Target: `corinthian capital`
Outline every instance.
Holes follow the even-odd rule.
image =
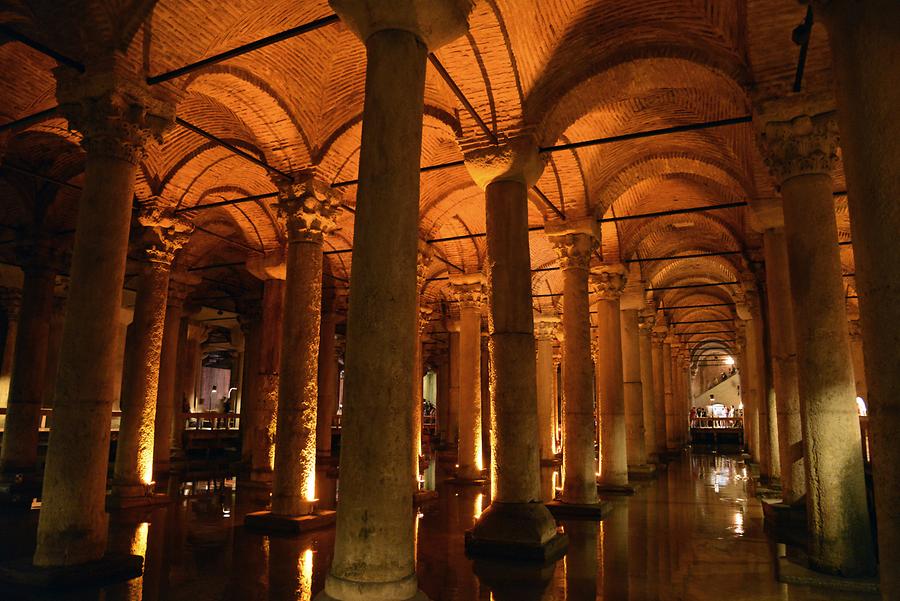
[[[156,264],[171,265],[174,259],[175,253],[187,243],[194,229],[194,225],[187,220],[175,214],[173,205],[155,197],[140,203],[138,210],[138,222],[145,228],[144,235],[146,244],[144,251],[146,258],[152,263]]]
[[[480,309],[485,301],[485,296],[486,292],[484,282],[484,276],[479,273],[475,274],[459,274],[451,275],[450,284],[453,297],[455,301],[459,303],[460,307],[467,308],[476,308]]]
[[[322,242],[324,235],[336,230],[335,215],[341,203],[340,195],[333,188],[309,174],[305,174],[293,181],[285,180],[278,181],[278,202],[273,205],[286,227],[289,242]]]
[[[592,291],[604,300],[614,300],[620,298],[625,288],[627,281],[627,271],[623,264],[605,264],[600,266],[595,272],[591,274],[591,285]]]
[[[561,323],[560,317],[553,315],[541,315],[535,317],[534,324],[535,340],[550,341],[556,340]]]
[[[765,151],[764,156],[766,163],[779,185],[794,177],[815,174],[830,174],[837,163],[839,139],[836,115],[833,111],[811,115],[800,115],[788,121],[770,121],[765,124],[760,138]]]
[[[101,66],[92,66],[83,74],[78,74],[66,67],[59,67],[54,70],[57,85],[56,94],[62,113],[67,117],[70,128],[81,133],[83,137],[82,144],[88,154],[114,157],[136,164],[144,157],[147,140],[154,138],[160,141],[163,133],[174,121],[174,102],[164,101],[152,95],[143,78],[131,70],[118,55],[113,55]]]
[[[420,335],[424,334],[428,327],[430,323],[433,312],[433,308],[426,306],[420,306],[418,309],[418,332]]]
[[[422,294],[425,286],[426,276],[427,271],[433,259],[433,253],[430,245],[421,239],[418,241],[417,256],[417,290],[418,294]]]

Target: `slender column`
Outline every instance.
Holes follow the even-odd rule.
[[[656,326],[651,331],[653,379],[653,389],[654,393],[653,410],[656,415],[656,431],[657,453],[661,456],[668,451],[667,440],[668,435],[667,430],[664,373],[664,358],[663,347],[666,334],[664,327]]]
[[[279,370],[282,344],[283,310],[285,291],[285,281],[278,279],[265,279],[263,285],[262,316],[258,365],[258,372],[256,378],[255,405],[251,443],[251,481],[263,484],[271,483],[274,467],[276,420],[279,385]]]
[[[0,480],[14,480],[17,475],[31,478],[37,466],[38,432],[42,404],[45,394],[45,373],[53,298],[55,272],[51,256],[52,251],[43,244],[33,242],[20,249],[20,256],[24,277],[18,335],[15,339],[15,360],[10,380],[10,388],[0,456]]]
[[[433,310],[423,304],[423,295],[426,284],[427,271],[432,261],[432,254],[431,247],[425,242],[419,239],[417,249],[417,274],[416,341],[412,401],[412,463],[414,479],[414,491],[419,489],[420,459],[423,455],[422,439],[424,399],[423,394],[423,364],[424,360],[423,347],[425,337]]]
[[[178,276],[174,273],[169,285],[161,343],[158,376],[158,383],[155,406],[154,440],[152,454],[154,467],[153,471],[158,480],[160,475],[168,471],[172,457],[176,418],[181,421],[181,396],[176,394],[176,379],[178,368],[177,359],[184,302],[190,290],[189,285],[184,281],[179,281],[176,277],[186,279],[187,274],[182,272]],[[175,445],[180,448],[180,439]]]
[[[626,309],[621,312],[620,322],[622,342],[623,369],[627,459],[630,470],[638,469],[647,470],[647,448],[645,444],[645,434],[639,339],[638,309]]]
[[[678,440],[678,430],[677,413],[673,393],[673,367],[672,346],[675,341],[673,337],[669,337],[662,333],[660,335],[665,336],[662,348],[662,365],[664,392],[664,397],[666,432],[666,442],[667,452],[672,453],[676,453],[681,449]]]
[[[592,373],[588,278],[592,254],[599,245],[596,223],[593,219],[586,226],[579,224],[562,226],[553,222],[548,223],[550,239],[556,250],[563,276],[563,352],[567,359],[564,365],[563,421],[565,432],[563,451],[563,488],[560,500],[565,503],[582,504],[593,504],[598,502],[594,448],[596,437]]]
[[[599,395],[598,404],[599,408],[600,474],[598,481],[603,489],[628,488],[628,464],[622,352],[620,299],[626,283],[626,270],[622,264],[610,264],[603,266],[592,278],[595,291],[598,295],[597,309],[598,327],[597,335],[598,347],[597,380]]]
[[[240,425],[241,433],[241,463],[248,468],[252,465],[252,459],[255,424],[257,413],[258,386],[257,379],[259,371],[259,365],[261,338],[261,305],[255,301],[242,307],[238,319],[244,335],[245,345],[245,353],[241,415]]]
[[[798,358],[798,380],[802,411],[805,416],[804,430],[810,563],[816,569],[845,575],[872,574],[875,564],[867,505],[847,322],[830,174],[837,161],[836,124],[833,113],[820,113],[813,116],[802,115],[789,121],[773,121],[766,124],[763,139],[769,151],[769,165],[780,185],[784,201],[784,213]]]
[[[13,369],[22,297],[22,291],[15,288],[3,288],[0,300],[4,307],[7,317],[6,334],[2,357],[0,357],[0,404],[7,406],[10,389],[11,379]]]
[[[41,566],[74,565],[98,559],[105,553],[107,532],[104,508],[110,436],[110,419],[116,377],[111,341],[116,334],[118,313],[121,303],[136,167],[143,154],[144,143],[151,133],[159,133],[172,114],[151,99],[143,83],[99,70],[68,80],[61,67],[58,73],[57,97],[70,125],[81,132],[86,153],[85,180],[79,207],[71,271],[71,283],[55,394],[53,430],[47,456],[34,564]]]
[[[324,456],[330,456],[332,451],[332,424],[337,408],[338,365],[336,354],[335,329],[338,316],[334,311],[324,313],[321,318],[320,337],[318,356],[319,361],[318,370],[317,432],[316,439],[317,452]]]
[[[561,442],[559,439],[559,431],[561,427],[560,407],[561,393],[560,395],[561,383],[560,375],[562,360],[561,349],[555,348],[553,354],[552,404],[551,409],[552,436],[553,450],[554,455],[561,453]]]
[[[427,53],[465,32],[470,4],[443,0],[431,2],[426,10],[410,0],[388,3],[367,0],[330,0],[330,5],[366,45],[366,80],[355,221],[353,263],[347,337],[345,390],[346,396],[340,465],[341,485],[334,556],[321,599],[409,599],[418,595],[414,556],[414,514],[410,497],[410,405],[416,337],[416,256],[419,213],[419,176]]]
[[[828,30],[835,79],[843,163],[849,194],[848,198],[860,312],[860,321],[869,409],[869,428],[881,569],[880,573],[882,597],[886,600],[900,598],[900,516],[900,447],[895,439],[900,429],[900,370],[897,350],[900,339],[900,304],[896,301],[900,284],[900,267],[895,259],[900,219],[896,201],[900,196],[900,156],[897,108],[900,104],[900,89],[893,84],[900,61],[900,37],[897,26],[900,21],[900,4],[892,0],[877,0],[861,3],[837,0],[827,3],[816,0],[816,16],[821,16]]]
[[[47,360],[45,372],[43,407],[48,408],[53,406],[53,393],[57,376],[59,361],[59,355],[64,324],[66,299],[62,297],[54,297],[49,332]],[[56,278],[57,284],[60,279]]]
[[[183,455],[184,432],[186,424],[186,415],[196,403],[197,391],[197,384],[200,374],[202,360],[200,346],[202,337],[205,333],[207,327],[191,320],[191,316],[196,312],[196,306],[184,306],[182,312],[182,316],[179,327],[176,356],[175,385],[172,405],[174,417],[173,424],[173,447],[175,455]],[[233,411],[243,410],[245,389],[243,377],[243,364],[246,359],[246,352],[241,352],[236,366],[240,371],[234,384],[238,389],[241,407],[233,406]],[[234,332],[234,340],[243,340],[243,332]],[[246,341],[241,341],[241,348],[246,349]]]
[[[299,516],[311,514],[315,508],[316,423],[317,419],[319,339],[324,235],[335,229],[334,214],[341,201],[328,185],[306,175],[301,181],[279,182],[277,210],[285,225],[288,239],[281,342],[282,346],[277,408],[277,418],[272,496],[272,514],[280,516]]]
[[[449,371],[449,360],[448,349],[444,348],[438,357],[437,364],[437,401],[438,423],[440,435],[440,442],[445,445],[449,439],[449,429],[448,425],[449,415],[449,398],[450,394]]]
[[[449,324],[449,348],[448,352],[449,358],[448,374],[449,380],[448,413],[448,443],[458,446],[459,432],[459,411],[460,389],[460,345],[459,322]]]
[[[849,319],[849,328],[850,344],[854,375],[856,394],[859,397],[864,399],[868,404],[868,391],[865,370],[865,362],[861,326],[860,319]]]
[[[143,252],[146,262],[139,282],[134,312],[134,346],[126,369],[123,413],[120,424],[112,485],[112,496],[117,499],[144,496],[151,493],[153,470],[155,424],[161,352],[163,344],[170,271],[177,250],[186,243],[192,225],[178,218],[159,201],[150,201],[141,207],[138,220],[144,228],[145,245]]]
[[[657,411],[654,384],[654,371],[651,335],[652,329],[656,319],[652,312],[641,311],[639,325],[639,354],[642,401],[642,409],[644,424],[644,438],[646,454],[658,457],[660,449],[657,443]]]
[[[783,227],[783,217],[774,226],[765,229],[763,236],[765,254],[769,324],[769,334],[771,342],[773,376],[776,395],[779,453],[783,502],[790,504],[796,503],[805,493],[805,476],[803,464],[803,446],[798,385],[797,360],[794,332],[787,251]]]
[[[484,460],[482,448],[481,369],[481,316],[484,294],[481,274],[451,276],[453,294],[459,306],[460,318],[459,346],[460,368],[460,386],[458,463],[457,477],[464,480],[477,480],[483,477]]]
[[[501,552],[499,548],[533,553],[544,557],[555,552],[564,542],[557,534],[554,520],[542,502],[540,483],[540,467],[531,276],[528,231],[528,190],[543,168],[534,140],[524,136],[510,140],[501,148],[481,146],[466,153],[467,166],[476,183],[485,189],[489,312],[488,317],[492,422],[491,475],[492,503],[479,517],[467,540],[467,551],[477,554]]]
[[[538,417],[541,457],[542,464],[552,462],[555,458],[554,438],[555,434],[555,427],[553,406],[555,399],[553,387],[555,383],[553,356],[553,344],[560,321],[558,317],[551,315],[542,315],[535,318],[535,334],[537,354],[536,359],[537,380],[536,380],[538,403]],[[593,448],[591,453],[593,457]]]

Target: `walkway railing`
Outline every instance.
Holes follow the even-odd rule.
[[[691,429],[743,429],[743,422],[741,417],[718,418],[716,417],[701,417],[691,419]]]
[[[230,413],[226,414],[221,412],[190,412],[181,414],[185,422],[185,430],[238,430],[240,426],[240,414]]]

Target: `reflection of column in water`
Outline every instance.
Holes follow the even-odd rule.
[[[133,523],[119,523],[110,524],[108,547],[109,553],[138,555],[145,558],[146,553],[149,527],[149,522]],[[110,586],[106,591],[106,599],[110,601],[141,601],[143,594],[143,575],[136,578]]]
[[[598,522],[590,521],[565,521],[562,526],[569,537],[569,544],[567,553],[564,559],[565,573],[566,601],[594,601],[597,596],[598,550]]]
[[[647,489],[628,499],[629,507],[627,525],[627,537],[636,543],[628,544],[629,586],[629,598],[635,601],[642,601],[648,598],[647,592],[648,584],[648,556],[653,548],[651,545],[645,501]]]
[[[651,507],[655,517],[655,529],[658,534],[658,565],[660,601],[664,599],[662,592],[670,590],[671,577],[670,560],[670,547],[673,537],[668,517],[668,509],[669,501],[667,472],[664,472],[653,488],[655,495],[655,504]]]
[[[628,600],[629,583],[628,544],[628,521],[629,511],[627,498],[617,498],[614,502],[614,507],[608,517],[600,522],[599,531],[601,589],[603,599],[618,600]]]
[[[269,601],[311,601],[312,595],[312,583],[314,554],[307,541],[295,538],[283,538],[273,537],[269,539],[270,553],[268,569],[269,577]]]
[[[482,586],[490,590],[490,601],[549,601],[552,597],[552,592],[548,586],[555,571],[556,562],[545,565],[483,559],[477,559],[473,565],[474,572]],[[572,601],[573,597],[569,597],[566,601]],[[480,596],[475,598],[484,598]]]
[[[253,600],[262,598],[263,592],[269,590],[269,572],[270,542],[268,537],[261,536],[243,528],[237,528],[235,532],[232,546],[231,579],[226,591],[225,601]]]
[[[168,596],[160,593],[167,580],[169,555],[166,551],[167,541],[169,537],[169,517],[171,513],[176,511],[177,507],[166,507],[157,510],[153,513],[149,529],[144,565],[143,596],[143,601],[157,601]]]

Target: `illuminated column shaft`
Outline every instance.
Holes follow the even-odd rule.
[[[667,340],[662,346],[662,367],[664,390],[665,420],[666,426],[666,445],[668,453],[673,453],[679,451],[677,412],[674,397],[672,342]]]
[[[620,299],[626,282],[625,269],[621,264],[605,265],[593,278],[593,285],[599,296],[597,306],[598,328],[597,334],[598,348],[597,379],[599,398],[600,476],[598,482],[604,487],[623,487],[628,485],[628,469],[621,330]]]
[[[664,374],[664,363],[663,342],[665,338],[665,332],[655,327],[651,334],[651,340],[653,389],[654,395],[652,408],[656,416],[656,452],[661,455],[667,453],[667,428]]]
[[[255,406],[253,425],[251,460],[251,480],[264,483],[271,482],[274,465],[274,458],[276,423],[276,414],[278,402],[280,357],[282,345],[283,310],[285,291],[285,281],[278,279],[265,279],[263,285],[262,315],[258,367],[256,379]]]
[[[183,311],[183,304],[188,292],[186,285],[173,280],[169,285],[159,364],[154,433],[153,454],[154,472],[158,479],[159,474],[168,470],[174,438],[176,414],[176,406],[179,420],[180,418],[181,399],[176,397],[177,358]]]
[[[640,317],[638,342],[639,348],[640,375],[642,398],[642,411],[644,423],[644,434],[645,452],[649,455],[656,455],[660,450],[657,443],[657,422],[658,418],[654,385],[654,371],[651,332],[654,322],[652,314],[646,315],[642,313]]]
[[[322,315],[321,319],[319,349],[317,420],[317,452],[327,456],[331,454],[332,446],[332,424],[337,409],[338,363],[336,353],[335,328],[337,316],[333,311]]]
[[[811,111],[812,116],[806,115],[766,123],[763,138],[769,152],[769,165],[781,185],[798,358],[798,381],[803,415],[807,487],[808,551],[811,565],[817,569],[849,575],[874,573],[875,563],[867,504],[851,356],[832,190],[834,185],[830,175],[837,161],[837,126],[833,113]]]
[[[553,342],[556,330],[559,325],[559,319],[555,317],[542,317],[535,320],[537,385],[538,405],[538,420],[542,462],[548,462],[553,460],[555,456],[553,441],[555,433],[555,417],[553,408],[555,397],[553,388],[555,384],[553,356]]]
[[[0,401],[7,402],[10,390],[11,378],[14,362],[20,311],[22,298],[22,291],[15,288],[3,288],[1,301],[3,303],[7,318],[5,343],[0,360]]]
[[[459,303],[460,317],[460,390],[458,464],[457,477],[464,479],[477,479],[482,477],[483,461],[482,451],[481,366],[481,309],[483,301],[483,292],[480,273],[470,278],[460,275],[460,281],[453,281],[453,294]]]
[[[288,237],[282,328],[282,346],[277,409],[277,419],[272,496],[272,513],[276,515],[295,516],[307,515],[314,510],[318,384],[318,370],[323,254],[323,236],[334,228],[333,215],[339,204],[330,187],[309,177],[299,182],[279,182],[279,200],[276,207],[286,226]]]
[[[647,450],[645,444],[645,433],[643,403],[638,325],[638,312],[635,308],[621,311],[621,327],[626,428],[627,461],[629,466],[645,466],[647,462]]]

